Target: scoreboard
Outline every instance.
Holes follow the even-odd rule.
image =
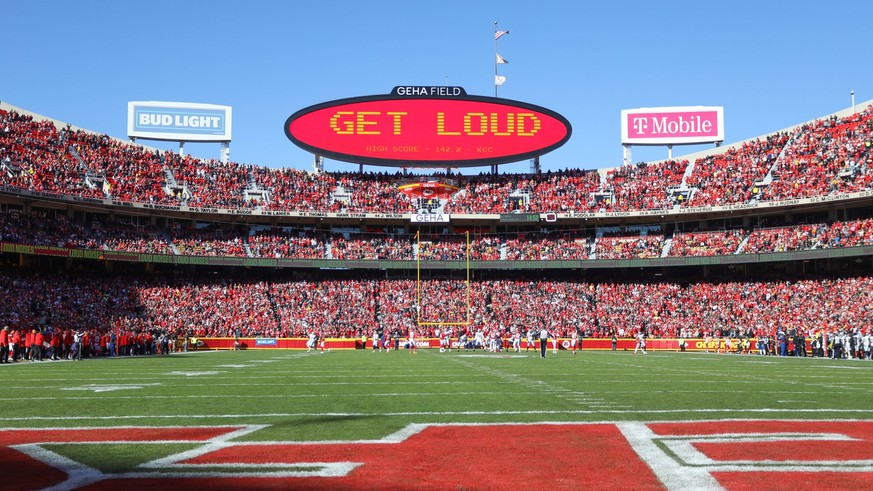
[[[295,113],[287,119],[284,129],[287,137],[298,146],[319,155],[344,161],[391,166],[423,166],[446,165],[465,167],[513,162],[538,156],[560,147],[569,139],[572,131],[570,123],[556,112],[524,102],[481,96],[469,96],[461,87],[396,87],[390,94],[343,99],[310,106]]]

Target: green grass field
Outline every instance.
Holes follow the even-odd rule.
[[[311,353],[296,351],[253,350],[233,352],[200,352],[162,356],[60,362],[22,363],[0,369],[6,381],[2,412],[5,429],[129,427],[202,427],[256,425],[233,439],[238,442],[273,442],[379,440],[414,424],[576,422],[658,422],[710,420],[873,420],[873,361],[829,360],[693,353],[653,352],[646,356],[623,352],[550,352],[545,360],[533,352],[494,354],[430,350],[390,352],[350,351]],[[86,445],[66,445],[63,441],[42,445],[49,452],[108,474],[140,472],[139,464],[193,449],[197,445],[182,440],[132,445],[116,442]]]

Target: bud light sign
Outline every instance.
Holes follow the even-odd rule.
[[[143,101],[130,101],[128,105],[128,137],[155,140],[204,142],[229,142],[231,138],[232,108],[228,106],[194,103]]]
[[[724,141],[724,121],[723,107],[711,107],[694,106],[690,107],[670,107],[621,110],[622,144],[627,145],[674,145],[719,142]]]

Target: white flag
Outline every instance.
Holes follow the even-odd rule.
[[[495,31],[495,35],[494,39],[497,40],[504,35],[508,34],[510,32],[507,30],[503,31]]]
[[[496,63],[499,64],[507,64],[508,62],[508,60],[507,60],[498,54],[496,54]]]
[[[506,77],[504,76],[496,75],[495,78],[495,85],[497,86],[501,86],[505,83],[506,79]]]

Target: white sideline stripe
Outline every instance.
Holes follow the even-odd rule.
[[[373,416],[471,416],[504,415],[555,415],[559,414],[574,415],[609,414],[684,414],[693,413],[702,414],[747,413],[773,414],[790,413],[850,413],[873,414],[873,409],[794,409],[774,408],[752,409],[726,409],[720,408],[698,409],[633,410],[608,409],[600,410],[555,410],[499,411],[454,411],[432,412],[339,412],[313,413],[309,412],[295,413],[229,414],[202,415],[123,415],[101,416],[48,416],[4,417],[4,421],[103,420],[161,419],[189,418],[194,419],[239,418],[287,417],[350,417]],[[743,419],[729,418],[730,421],[758,421],[755,419]]]
[[[160,382],[160,388],[183,388],[204,387],[208,388],[223,387],[270,387],[275,388],[277,384],[269,383],[225,383],[203,384],[196,383],[186,384],[166,383]],[[394,386],[397,382],[389,382],[330,382],[308,383],[294,383],[294,386],[317,386],[321,387],[330,386]],[[471,385],[482,386],[482,381],[404,381],[403,386],[416,385]],[[65,385],[41,385],[38,389],[31,386],[3,386],[9,390],[31,390],[43,392],[48,389],[61,390],[71,386]],[[579,394],[600,395],[620,395],[637,394],[639,390],[623,390],[588,392],[575,392]],[[712,394],[724,394],[724,390],[687,390],[683,391],[671,391],[671,393]],[[792,390],[791,395],[812,395],[821,396],[826,399],[821,391],[797,391]],[[514,385],[514,382],[494,381],[487,385]],[[13,398],[4,398],[4,400],[16,400]],[[592,399],[603,399],[598,397],[592,397]],[[821,401],[808,401],[812,402],[823,402]],[[834,385],[830,387],[838,387]]]
[[[371,397],[399,397],[412,396],[416,397],[427,396],[449,397],[454,396],[483,395],[505,395],[505,392],[422,392],[420,393],[374,393],[352,394],[297,394],[293,395],[271,394],[262,395],[216,394],[186,395],[149,395],[127,396],[70,396],[48,397],[22,397],[4,398],[4,401],[77,400],[91,400],[134,399],[138,400],[145,399],[208,399],[212,398],[225,399],[229,397],[236,399],[250,398],[254,399],[273,398],[284,399],[339,398],[350,397],[354,398]],[[81,390],[78,388],[72,388],[71,390]],[[131,390],[139,387],[130,387]]]
[[[656,437],[650,428],[643,423],[616,423],[618,428],[628,441],[630,445],[644,463],[646,463],[661,482],[669,490],[685,489],[690,490],[719,490],[723,489],[716,479],[706,470],[701,468],[685,467],[681,465],[661,450],[654,441]]]
[[[226,428],[233,428],[237,429],[247,426],[240,424],[216,424],[202,427],[193,427],[189,425],[129,425],[107,426],[90,426],[72,427],[68,426],[52,427],[42,427],[38,428],[28,427],[19,428],[13,427],[0,427],[0,431],[30,431],[34,432],[55,431],[102,430],[113,429],[111,430],[128,429],[180,429],[203,428],[213,429]],[[201,440],[182,440],[184,442],[199,441]]]
[[[209,388],[220,387],[276,387],[276,383],[264,383],[260,384],[248,383],[205,383],[177,384],[160,382],[159,385],[164,388],[180,388],[203,387]],[[301,386],[345,386],[349,385],[374,386],[396,386],[396,379],[395,381],[377,382],[342,382],[294,383],[294,387]],[[403,385],[473,385],[482,386],[481,381],[404,381]],[[71,385],[65,385],[51,386],[47,385],[36,388],[32,386],[4,386],[3,389],[14,389],[43,391],[47,389],[55,389],[62,390]],[[489,382],[489,385],[510,384],[509,382]],[[723,391],[710,391],[714,393],[723,393]],[[700,393],[700,391],[687,391],[689,392]],[[615,392],[618,393],[630,393],[631,391],[626,392]],[[79,379],[79,381],[86,380],[91,379]],[[236,379],[240,378],[235,376],[233,377]]]
[[[197,429],[202,428],[209,429],[228,428],[241,429],[253,425],[231,424],[211,424],[204,426],[180,425],[125,425],[103,426],[66,426],[44,427],[35,428],[31,426],[21,427],[8,426],[0,427],[0,431],[28,431],[33,432],[56,431],[107,430],[132,429]],[[772,421],[796,423],[871,423],[873,420],[853,418],[794,419],[763,420],[759,418],[722,418],[718,419],[651,420],[643,423],[647,425],[664,424],[738,423],[749,422],[768,422]],[[420,423],[423,427],[436,426],[501,426],[524,425],[591,425],[618,424],[616,420],[574,421],[561,421],[494,422],[484,423],[480,422]],[[709,434],[701,435],[676,435],[677,438],[688,436],[706,438]],[[670,439],[672,435],[658,435],[658,439]],[[182,443],[200,442],[205,440],[181,440]],[[189,415],[179,415],[171,417],[178,418],[197,417]],[[273,426],[266,423],[265,427]],[[3,418],[4,421],[11,418]],[[411,423],[407,426],[415,425]]]

